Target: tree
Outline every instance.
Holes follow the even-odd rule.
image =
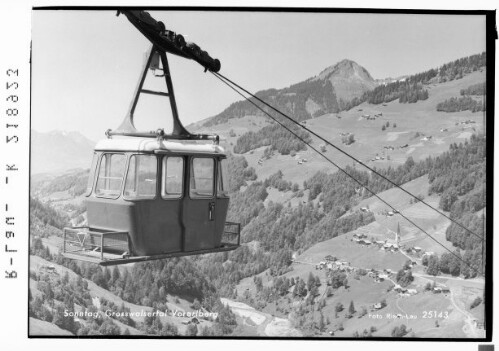
[[[325,327],[324,317],[321,311],[320,314],[319,318],[318,327],[319,331],[323,331]]]
[[[439,264],[439,260],[437,256],[432,254],[428,260],[428,262],[427,273],[430,275],[434,275],[434,276],[438,275],[438,274],[440,270]]]
[[[368,312],[366,307],[364,305],[363,307],[362,305],[361,310],[358,317],[360,318],[367,314]]]
[[[348,311],[350,315],[353,315],[356,311],[354,306],[353,299],[350,303]]]
[[[178,330],[178,329],[174,324],[170,323],[165,323],[161,332],[161,335],[166,336],[174,336],[179,335]]]
[[[259,276],[255,276],[253,279],[255,285],[258,292],[262,290],[263,286],[262,282],[262,278]]]
[[[310,272],[308,277],[307,286],[308,290],[311,290],[313,286],[314,288],[315,286],[315,279],[312,273],[313,272]]]
[[[470,306],[470,309],[472,309],[478,306],[482,301],[482,300],[480,297],[476,297]]]
[[[334,289],[338,289],[339,287],[344,286],[346,287],[348,285],[348,281],[345,273],[334,271],[331,275],[331,285]]]
[[[192,323],[187,326],[186,333],[185,335],[188,336],[196,336],[198,333],[198,329],[196,324],[195,324]]]
[[[403,323],[400,327],[396,326],[392,331],[391,335],[393,336],[391,337],[402,337],[404,336],[408,333],[407,328]]]
[[[69,275],[67,271],[66,271],[63,276],[62,281],[63,284],[67,284],[69,281]]]
[[[335,311],[337,312],[341,312],[344,308],[342,303],[338,302],[335,306]]]
[[[381,308],[383,308],[387,306],[387,302],[385,298],[383,298],[380,303],[381,304]]]
[[[320,278],[321,277],[317,276],[315,278],[315,284],[317,287],[321,286],[321,283]]]
[[[348,138],[348,145],[349,145],[355,142],[354,135],[355,134],[350,134]]]
[[[98,330],[100,334],[113,336],[114,335],[120,335],[120,328],[115,324],[111,318],[106,318]]]
[[[202,306],[201,305],[201,304],[197,298],[195,298],[192,305],[190,306],[195,310],[200,310]]]
[[[117,281],[119,280],[121,275],[120,274],[119,268],[116,266],[114,266],[112,273],[112,282],[113,284]]]

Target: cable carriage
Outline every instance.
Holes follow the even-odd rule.
[[[134,26],[142,32],[153,44],[146,58],[130,109],[120,127],[106,132],[107,138],[96,144],[89,176],[86,197],[88,227],[64,228],[63,255],[69,258],[107,265],[113,265],[172,257],[235,250],[239,245],[240,227],[238,223],[226,222],[229,200],[226,156],[217,135],[192,134],[187,131],[179,120],[166,52],[192,59],[204,66],[205,70],[216,71],[220,70],[220,62],[212,58],[193,43],[186,43],[182,36],[167,30],[161,22],[156,22],[148,13],[141,11],[122,11]],[[159,95],[169,99],[173,117],[173,132],[167,135],[162,128],[152,132],[141,132],[136,129],[133,122],[134,111],[141,94]],[[164,77],[168,91],[163,93],[142,88],[149,70],[155,71],[155,76]]]

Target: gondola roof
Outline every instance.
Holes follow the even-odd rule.
[[[182,141],[160,140],[148,138],[140,138],[136,137],[132,138],[118,138],[114,137],[109,139],[104,139],[98,142],[95,148],[96,151],[100,151],[147,152],[151,152],[162,153],[166,152],[185,153],[223,154],[224,154],[224,150],[221,146],[214,144],[197,144],[196,142],[188,141]]]

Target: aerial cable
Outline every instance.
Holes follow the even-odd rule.
[[[399,188],[404,192],[438,213],[468,232],[484,242],[484,238],[444,213],[413,194],[377,171],[335,145],[305,126],[299,123],[292,118],[261,99],[236,83],[219,73],[215,72],[210,72],[218,78],[230,83],[273,110],[300,127],[340,152],[366,168],[378,176],[387,181],[395,187]],[[250,101],[246,96],[242,96],[249,101]]]
[[[399,215],[434,241],[441,246],[452,255],[475,272],[483,275],[483,272],[476,269],[469,264],[460,257],[445,246],[406,216],[399,212],[391,205],[368,187],[347,172],[319,150],[306,141],[290,128],[278,120],[253,101],[247,97],[228,82],[232,82],[219,74],[212,72],[213,74],[225,84],[269,117],[305,144],[312,149],[343,173],[349,177],[372,194],[378,199],[393,210],[398,212]]]

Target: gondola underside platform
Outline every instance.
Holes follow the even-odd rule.
[[[67,258],[86,262],[98,264],[102,266],[108,266],[139,262],[185,256],[198,255],[212,253],[232,251],[239,247],[239,245],[233,244],[224,244],[223,246],[213,249],[197,250],[199,251],[181,252],[171,253],[159,255],[145,256],[133,256],[124,258],[120,255],[108,253],[104,253],[101,259],[101,253],[97,251],[81,251],[77,253],[63,253],[63,256]]]
[[[93,228],[85,227],[80,227],[64,228],[64,235],[61,250],[64,257],[85,262],[93,263],[105,266],[117,265],[178,257],[231,251],[237,249],[240,245],[240,226],[238,223],[226,222],[223,239],[219,246],[211,248],[189,251],[183,251],[160,254],[136,256],[128,254],[134,250],[131,250],[128,232],[108,231],[100,231]]]

